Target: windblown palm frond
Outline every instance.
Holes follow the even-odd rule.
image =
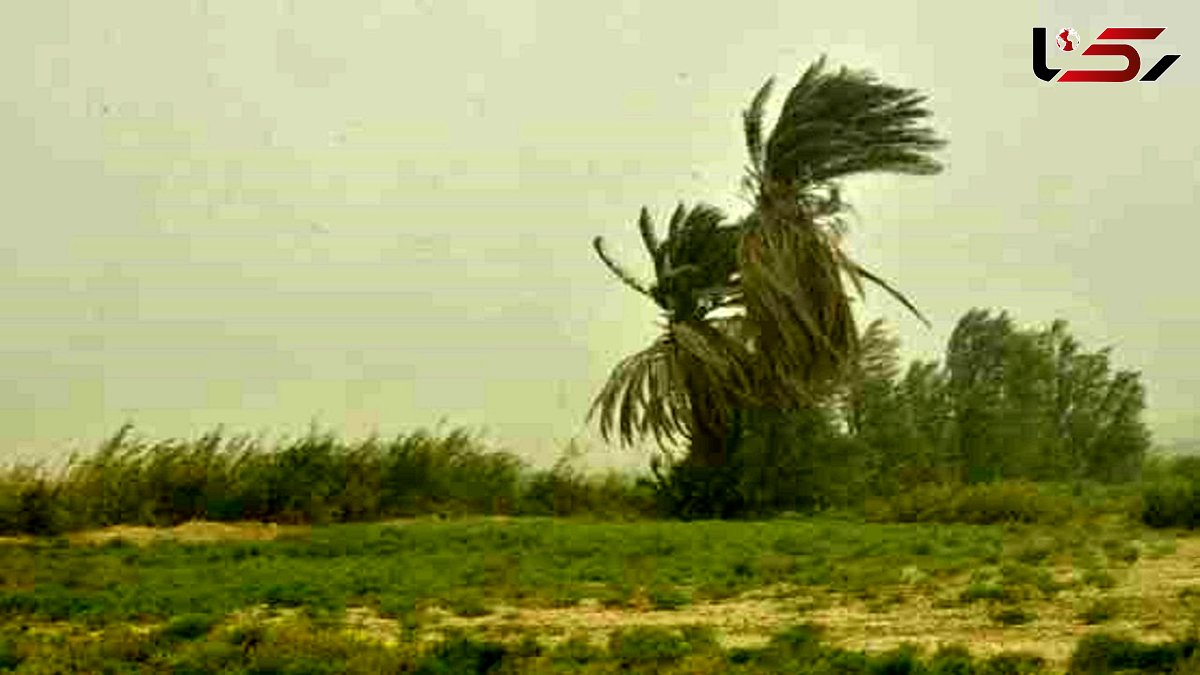
[[[927,97],[913,90],[881,83],[870,73],[841,68],[828,73],[823,57],[807,69],[787,96],[777,122],[766,143],[764,166],[767,180],[781,186],[795,186],[802,190],[825,184],[852,174],[875,172],[930,174],[941,171],[941,165],[928,154],[944,145],[932,128],[920,123],[932,115],[924,105]]]
[[[899,356],[900,341],[882,319],[875,319],[863,331],[859,340],[860,348],[855,360],[855,369],[861,378],[882,381],[895,382],[900,375]]]
[[[666,323],[663,335],[650,347],[621,361],[593,404],[588,418],[599,415],[602,436],[607,439],[614,433],[627,445],[640,436],[653,435],[661,445],[678,438],[690,438],[696,428],[724,424],[726,417],[751,396],[751,353],[743,324],[737,316],[716,317],[713,312],[739,303],[736,254],[740,228],[726,222],[722,211],[705,203],[690,207],[680,204],[669,218],[667,238],[660,240],[649,212],[643,208],[638,219],[639,232],[656,269],[654,284],[643,283],[608,256],[601,244],[596,247],[604,262],[623,282],[653,299],[663,312]]]
[[[610,270],[617,277],[630,288],[648,297],[652,297],[650,289],[643,283],[638,280],[630,273],[608,255],[604,242],[602,237],[598,236],[593,239],[593,247],[601,259]]]
[[[774,83],[769,79],[756,93],[742,119],[749,162],[743,184],[752,197],[753,212],[731,224],[720,210],[706,204],[676,207],[661,238],[648,211],[643,208],[636,223],[654,266],[654,283],[641,282],[608,255],[599,237],[593,243],[604,264],[625,284],[656,302],[666,321],[663,334],[650,347],[621,361],[589,411],[589,418],[598,414],[603,437],[616,432],[624,444],[650,434],[663,441],[704,436],[706,452],[721,453],[717,442],[737,411],[759,406],[790,408],[828,395],[858,353],[859,343],[847,282],[861,295],[866,282],[879,286],[924,321],[916,306],[888,283],[850,258],[841,245],[849,205],[843,200],[839,180],[854,174],[873,172],[929,174],[941,169],[930,153],[944,144],[926,123],[925,97],[914,91],[881,83],[868,73],[846,70],[826,71],[823,57],[805,71],[787,96],[773,129],[765,132],[765,108]]]
[[[755,191],[755,186],[761,181],[764,171],[765,145],[763,134],[763,121],[765,104],[770,95],[774,82],[772,77],[761,87],[752,100],[750,107],[743,114],[743,121],[746,146],[750,159],[745,185],[751,192]]]
[[[857,348],[857,335],[846,280],[862,295],[864,280],[877,284],[925,321],[912,303],[881,278],[851,260],[841,247],[842,215],[849,207],[842,199],[838,181],[848,175],[867,172],[934,173],[941,167],[928,153],[944,144],[923,121],[930,113],[923,107],[924,97],[914,91],[880,83],[868,74],[842,69],[827,73],[823,58],[805,71],[786,99],[776,124],[765,142],[760,139],[765,87],[756,95],[744,117],[752,167],[744,183],[755,190],[756,212],[747,220],[740,253],[741,287],[746,313],[759,332],[761,352],[770,357],[769,372],[775,377],[792,377],[814,385],[836,379]],[[784,396],[795,389],[794,384],[775,379],[776,389]]]
[[[589,411],[589,419],[599,415],[601,435],[607,440],[615,434],[623,444],[632,444],[642,437],[651,435],[662,445],[677,438],[690,439],[698,426],[722,425],[745,400],[750,391],[747,366],[748,354],[733,328],[725,328],[726,323],[673,323],[649,348],[625,358],[617,365]]]
[[[852,433],[860,433],[872,399],[878,402],[882,397],[890,397],[900,373],[899,340],[888,328],[883,320],[875,319],[863,330],[859,338],[859,348],[839,388],[837,398],[845,419]]]

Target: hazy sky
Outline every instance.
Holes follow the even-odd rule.
[[[739,114],[768,75],[786,89],[818,54],[930,93],[938,125],[950,140],[942,176],[858,181],[850,194],[860,213],[849,242],[858,257],[910,294],[934,321],[930,331],[878,295],[867,301],[861,316],[892,318],[910,357],[937,358],[956,320],[972,306],[1006,308],[1023,324],[1066,318],[1088,347],[1114,345],[1117,365],[1142,370],[1149,392],[1150,420],[1161,441],[1200,435],[1200,297],[1195,276],[1200,168],[1200,13],[1183,3],[751,2],[603,2],[404,0],[389,2],[68,2],[44,0],[6,8],[0,33],[0,457],[54,457],[73,447],[90,448],[128,418],[147,436],[194,435],[222,423],[236,431],[294,435],[315,421],[349,436],[403,431],[438,422],[471,426],[533,459],[545,461],[582,426],[589,403],[617,359],[645,345],[656,332],[654,308],[611,278],[589,246],[602,233],[620,258],[647,269],[633,220],[643,204],[662,217],[680,200],[709,200],[739,215],[738,182],[745,162]],[[1183,55],[1158,83],[1046,84],[1031,74],[1030,41],[1034,25],[1076,28],[1086,43],[1109,25],[1167,26],[1159,40],[1140,44],[1144,70],[1164,52]],[[1063,54],[1050,47],[1051,67],[1120,67],[1120,59]],[[592,441],[594,464],[628,464],[645,458]]]

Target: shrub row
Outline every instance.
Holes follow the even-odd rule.
[[[212,617],[193,615],[180,618],[155,631],[142,635],[127,627],[104,630],[96,640],[73,636],[50,641],[8,631],[0,634],[0,669],[36,672],[125,672],[135,663],[139,672],[205,673],[230,672],[379,673],[386,672],[453,673],[639,672],[654,673],[779,673],[843,674],[906,673],[913,675],[1015,675],[1048,672],[1047,662],[1038,656],[1012,652],[981,659],[960,646],[947,646],[927,655],[907,645],[875,655],[828,646],[816,628],[801,625],[784,630],[761,648],[721,649],[710,630],[699,625],[676,630],[659,627],[634,627],[612,632],[604,646],[575,636],[553,647],[543,646],[530,635],[516,644],[484,641],[462,634],[452,635],[424,650],[406,642],[394,650],[338,635],[307,622],[271,626],[259,623],[220,627]],[[1087,675],[1119,672],[1190,673],[1198,670],[1197,643],[1194,638],[1158,644],[1147,644],[1098,632],[1079,640],[1066,669],[1070,675]]]
[[[172,440],[151,443],[133,437],[131,428],[123,428],[91,456],[73,459],[64,470],[52,474],[37,467],[13,467],[0,474],[0,534],[54,534],[65,530],[121,524],[172,525],[194,519],[325,523],[361,521],[435,513],[456,514],[570,515],[593,513],[608,516],[636,517],[649,514],[654,508],[652,487],[622,475],[586,476],[565,460],[549,470],[533,471],[512,453],[491,450],[467,431],[457,430],[438,436],[423,430],[386,441],[374,438],[351,444],[317,432],[269,449],[249,437],[224,437],[219,430],[192,441]]]
[[[985,524],[1017,522],[1030,523],[1060,523],[1071,518],[1075,510],[1072,498],[1051,494],[1030,483],[1018,482],[1003,482],[970,485],[952,484],[934,484],[919,486],[906,492],[887,498],[871,498],[866,501],[866,514],[869,520],[877,522],[928,522]]]

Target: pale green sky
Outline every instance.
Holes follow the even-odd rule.
[[[631,264],[644,262],[633,222],[642,204],[662,215],[679,200],[705,199],[740,214],[740,112],[766,76],[778,75],[786,87],[817,54],[929,92],[938,123],[950,140],[941,177],[859,181],[851,192],[861,216],[850,237],[856,255],[914,297],[935,323],[929,331],[880,296],[868,301],[863,315],[892,318],[911,356],[937,357],[957,318],[973,306],[1008,308],[1022,323],[1067,318],[1087,346],[1115,345],[1115,362],[1145,373],[1154,428],[1162,440],[1200,435],[1200,296],[1194,287],[1200,103],[1200,14],[1181,3],[1002,3],[599,2],[403,0],[392,2],[43,2],[7,9],[0,34],[0,318],[0,458],[57,456],[71,447],[90,448],[128,418],[149,436],[193,435],[216,426],[274,435],[302,432],[312,420],[350,436],[405,431],[439,420],[473,427],[541,462],[578,431],[592,397],[615,362],[655,335],[654,309],[611,279],[588,245],[597,233]],[[1184,55],[1156,84],[1045,84],[1030,72],[1030,28],[1074,26],[1087,42],[1106,25],[1167,25],[1160,40],[1140,46],[1147,62],[1168,51]],[[592,442],[594,464],[634,464],[645,457]],[[1072,57],[1051,49],[1051,66],[1070,67]]]

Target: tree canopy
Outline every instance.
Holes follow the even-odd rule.
[[[692,453],[718,465],[725,459],[742,411],[756,408],[793,409],[826,398],[856,354],[859,345],[849,289],[862,293],[866,282],[880,286],[920,317],[915,306],[885,281],[850,258],[842,246],[849,206],[843,199],[840,182],[850,175],[877,172],[931,175],[942,168],[930,153],[944,145],[927,122],[924,94],[883,83],[868,72],[828,68],[823,57],[808,67],[787,95],[774,126],[766,129],[765,113],[774,80],[758,89],[742,119],[749,160],[743,185],[753,206],[747,215],[733,221],[713,205],[679,205],[669,219],[663,239],[646,207],[641,212],[637,224],[654,267],[654,280],[645,282],[609,256],[601,236],[593,244],[602,261],[625,285],[656,303],[664,317],[663,333],[649,347],[620,361],[597,397],[589,416],[599,415],[601,433],[607,440],[614,434],[626,445],[651,435],[661,444],[685,439]]]

